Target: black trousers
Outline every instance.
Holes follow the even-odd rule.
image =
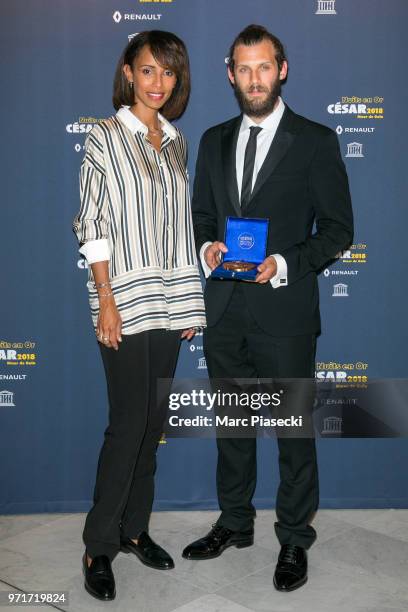
[[[131,335],[123,335],[118,352],[99,343],[106,376],[109,401],[109,423],[104,435],[104,441],[99,458],[94,495],[94,504],[87,516],[83,533],[83,540],[90,556],[106,555],[112,560],[120,549],[120,528],[129,538],[136,538],[141,531],[147,530],[154,496],[154,475],[156,467],[156,450],[161,436],[166,415],[167,402],[157,402],[157,378],[173,378],[180,346],[181,330],[169,331],[158,329]]]
[[[314,378],[316,338],[314,334],[290,337],[278,337],[270,336],[260,328],[247,308],[241,284],[237,281],[229,304],[221,319],[215,326],[206,328],[204,332],[204,351],[210,378]],[[274,526],[280,545],[291,544],[309,548],[316,538],[316,532],[309,523],[318,507],[319,498],[318,475],[315,444],[314,438],[278,438],[280,481],[276,502],[277,521]],[[217,440],[218,453],[217,476],[217,491],[221,514],[217,523],[233,530],[248,530],[253,527],[255,512],[252,500],[256,485],[257,467],[255,438],[219,438]]]

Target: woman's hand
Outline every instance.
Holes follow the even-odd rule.
[[[113,296],[100,298],[100,307],[96,330],[97,340],[108,347],[112,347],[117,351],[119,347],[117,343],[122,341],[121,335],[122,321]]]
[[[185,339],[190,340],[195,336],[196,330],[193,328],[188,328],[190,329],[183,330],[181,335],[181,339],[187,338]]]

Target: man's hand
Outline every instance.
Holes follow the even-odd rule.
[[[221,252],[224,253],[228,252],[228,249],[224,243],[219,241],[215,241],[205,249],[204,254],[204,259],[207,265],[213,270],[220,264],[221,260]]]
[[[259,273],[256,277],[255,281],[262,284],[269,282],[276,274],[277,270],[277,264],[275,258],[269,255],[257,268]]]

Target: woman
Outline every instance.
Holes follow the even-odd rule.
[[[85,587],[93,596],[105,600],[115,598],[115,582],[110,563],[118,551],[132,552],[145,564],[158,569],[170,569],[175,566],[171,557],[149,537],[148,524],[152,506],[157,447],[166,414],[165,402],[156,401],[156,378],[173,378],[181,338],[191,339],[197,327],[205,326],[204,305],[194,246],[186,166],[187,150],[185,137],[168,121],[182,115],[190,92],[189,62],[184,43],[173,34],[162,31],[146,31],[135,36],[124,50],[115,73],[113,101],[117,114],[95,126],[88,136],[80,176],[81,208],[74,221],[74,229],[89,265],[88,285],[92,317],[106,375],[109,400],[109,422],[99,460],[94,496],[94,504],[87,516],[83,536],[86,549],[83,559]]]

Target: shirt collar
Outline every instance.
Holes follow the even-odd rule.
[[[133,134],[140,132],[146,135],[148,131],[147,126],[134,115],[130,110],[130,106],[121,105],[123,106],[117,111],[116,117],[118,117]],[[163,132],[171,139],[175,139],[177,135],[176,129],[159,113],[158,114],[159,121],[162,125]]]
[[[285,109],[285,105],[281,97],[279,96],[277,105],[273,112],[268,115],[261,123],[255,123],[248,115],[244,114],[243,117],[240,128],[240,133],[248,129],[252,126],[257,126],[269,131],[276,131],[278,125],[281,119]]]

